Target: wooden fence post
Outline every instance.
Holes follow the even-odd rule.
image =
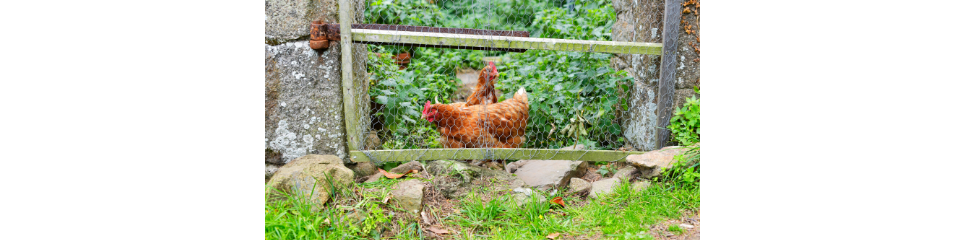
[[[347,146],[349,151],[359,150],[360,136],[359,120],[356,105],[357,98],[354,86],[352,62],[352,49],[351,28],[353,16],[352,0],[339,0],[339,17],[341,36],[341,55],[342,66],[341,70],[342,76],[342,87],[344,111],[344,118],[346,130],[346,136]]]
[[[667,127],[673,114],[673,106],[676,69],[678,32],[681,19],[681,0],[665,0],[663,32],[663,44],[660,73],[658,97],[658,117],[657,130],[658,136],[656,145],[658,149],[662,148],[667,145],[670,140],[670,132]]]

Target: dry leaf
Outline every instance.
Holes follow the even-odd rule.
[[[434,233],[442,235],[443,234],[448,234],[449,232],[447,230],[443,229],[436,228],[435,226],[431,226],[431,227],[427,228]]]
[[[556,197],[552,199],[551,202],[559,204],[561,207],[565,207],[564,201],[563,201],[561,197]]]
[[[426,211],[422,211],[421,213],[420,211],[420,214],[424,223],[429,224],[430,224],[430,221],[425,212]]]
[[[382,169],[378,169],[380,172],[384,174],[387,178],[394,179],[402,177],[411,172],[417,172],[414,169],[401,174],[398,174],[390,173]]]
[[[391,197],[391,195],[387,195],[382,201],[383,205],[384,204],[388,203],[388,201]]]
[[[551,239],[555,239],[560,233],[552,233],[548,235],[547,238]]]

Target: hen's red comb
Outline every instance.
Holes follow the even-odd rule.
[[[492,71],[490,72],[494,73],[498,73],[497,68],[496,68],[494,63],[491,61],[488,62],[488,67],[490,67]]]

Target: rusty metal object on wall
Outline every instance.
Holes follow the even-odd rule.
[[[316,20],[312,22],[310,29],[310,41],[309,39],[310,48],[315,49],[321,49],[328,48],[329,44],[329,40],[326,35],[325,28],[325,23],[320,20]]]

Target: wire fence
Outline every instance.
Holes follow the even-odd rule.
[[[459,46],[451,49],[422,47],[400,43],[387,45],[367,45],[367,58],[353,60],[353,66],[366,66],[365,84],[357,84],[355,92],[363,94],[355,99],[359,118],[345,121],[359,121],[359,149],[377,164],[435,154],[459,155],[463,151],[475,151],[486,159],[495,159],[491,149],[510,148],[526,156],[536,156],[535,149],[559,149],[592,150],[645,150],[647,143],[641,136],[653,135],[653,120],[641,114],[656,111],[657,92],[640,87],[657,82],[635,82],[635,79],[658,79],[657,72],[631,66],[658,63],[659,56],[628,54],[630,48],[618,54],[576,51],[529,50],[517,52],[485,46]],[[523,0],[365,0],[362,24],[380,24],[525,32],[532,38],[661,43],[662,1],[643,1],[639,4],[615,6],[611,0],[571,0],[549,1]],[[420,149],[392,154],[382,151],[399,149]],[[629,26],[642,26],[617,33],[612,30]],[[634,21],[617,20],[619,13]],[[481,35],[486,38],[497,38],[492,35]],[[459,151],[439,151],[447,148]]]

